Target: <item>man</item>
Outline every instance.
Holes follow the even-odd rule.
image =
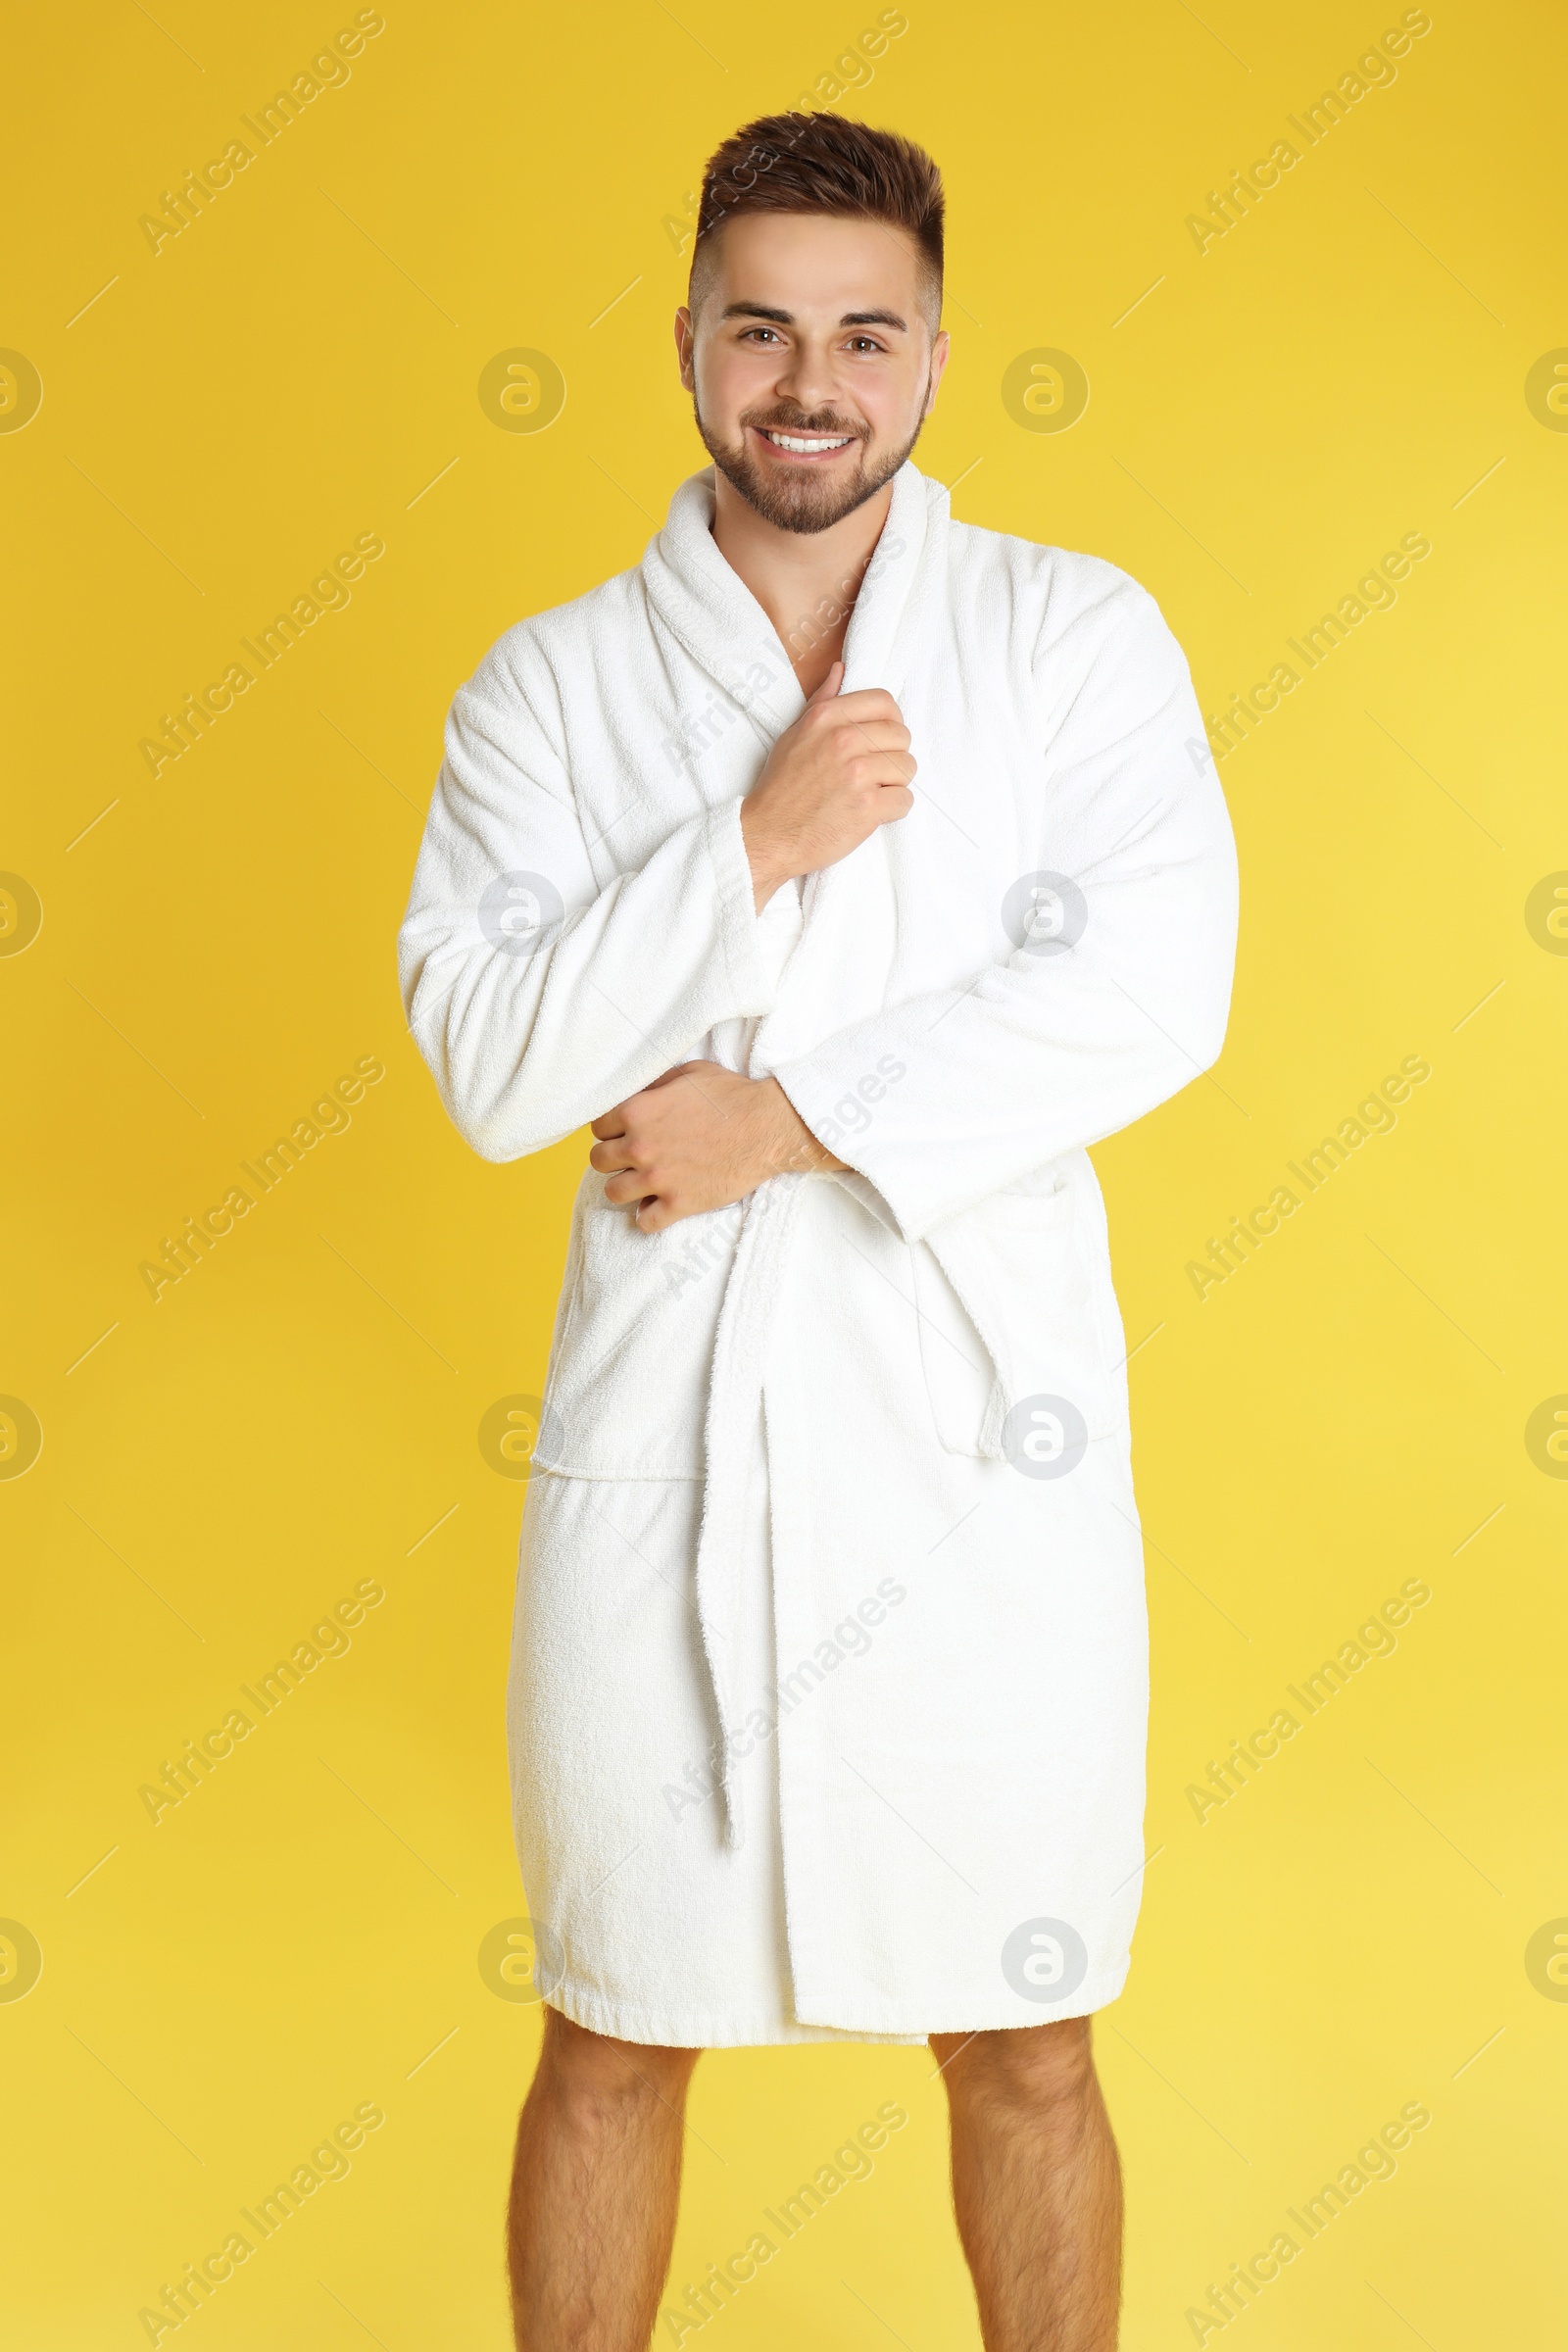
[[[591,1124],[524,1518],[510,1704],[517,1838],[548,2004],[542,2059],[519,2125],[509,2246],[518,2345],[635,2352],[655,2325],[674,2229],[685,2087],[703,2046],[822,2039],[931,2041],[951,2102],[955,2205],[990,2352],[1102,2352],[1116,2342],[1120,2173],[1090,2055],[1089,2017],[1121,1989],[1141,1886],[1147,1640],[1121,1335],[1090,1146],[1151,1109],[1216,1058],[1225,1029],[1235,930],[1235,853],[1184,662],[1149,595],[1109,564],[954,523],[945,493],[907,462],[944,371],[941,180],[920,149],[827,115],[751,123],[708,166],[678,360],[713,467],[684,484],[638,569],[508,632],[458,696],[400,949],[406,1007],[451,1115],[479,1152],[509,1161]],[[661,2335],[684,2342],[745,2269],[666,2305]]]

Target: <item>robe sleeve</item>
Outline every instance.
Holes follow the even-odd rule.
[[[559,1141],[687,1057],[718,1021],[770,1010],[773,987],[759,956],[752,877],[740,826],[740,801],[702,811],[674,827],[639,869],[599,880],[563,758],[543,718],[555,695],[539,649],[518,645],[514,631],[457,694],[447,723],[445,747],[399,941],[399,973],[406,1018],[456,1127],[484,1158],[506,1162]],[[613,858],[612,826],[598,871]]]
[[[846,1029],[773,1072],[806,1122],[893,1057],[905,1073],[877,1099],[868,1126],[831,1146],[858,1172],[860,1197],[885,1203],[900,1234],[911,1241],[1068,1151],[1090,1145],[1128,1125],[1198,1076],[1218,1057],[1226,1028],[1235,950],[1237,886],[1233,834],[1183,655],[1149,594],[1119,573],[1113,590],[1040,643],[1034,659],[1043,757],[1033,872],[1020,875],[1003,906],[1000,955],[961,985],[919,995]],[[1020,911],[1037,882],[1054,891],[1055,937],[1029,935]]]

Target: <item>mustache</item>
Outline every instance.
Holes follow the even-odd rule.
[[[752,410],[742,413],[740,420],[743,427],[788,432],[805,436],[849,436],[863,442],[869,439],[869,427],[863,423],[838,416],[830,410],[804,412],[787,404],[776,404],[768,410]]]

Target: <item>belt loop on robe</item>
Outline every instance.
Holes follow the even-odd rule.
[[[745,1828],[731,1740],[732,1719],[738,1712],[734,1676],[738,1592],[746,1526],[746,1480],[753,1458],[752,1439],[760,1406],[766,1343],[777,1312],[789,1243],[807,1175],[781,1174],[769,1179],[749,1197],[716,1325],[706,1416],[704,1492],[696,1559],[696,1603],[718,1724],[727,1843],[741,1846]]]

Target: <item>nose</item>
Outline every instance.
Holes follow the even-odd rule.
[[[776,383],[777,396],[791,401],[808,412],[835,408],[838,385],[831,351],[824,345],[804,339],[785,355]]]

